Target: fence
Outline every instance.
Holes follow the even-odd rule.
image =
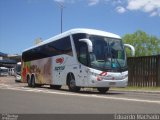
[[[130,86],[147,87],[153,87],[157,86],[157,87],[159,86],[160,88],[160,55],[156,55],[158,56],[150,56],[138,57],[134,57],[128,58],[128,81],[129,79],[128,84]]]

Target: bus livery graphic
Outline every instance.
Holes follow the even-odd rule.
[[[64,58],[62,56],[61,58],[57,58],[56,61],[56,63],[58,63],[62,64],[64,62]]]

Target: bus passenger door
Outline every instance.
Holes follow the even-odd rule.
[[[80,82],[82,86],[88,86],[88,67],[87,67],[89,63],[88,56],[88,47],[86,43],[82,42],[80,42],[79,51],[78,56],[78,60],[81,64],[79,66],[79,74]]]

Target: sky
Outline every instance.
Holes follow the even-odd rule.
[[[60,4],[64,6],[63,11],[63,32],[75,28],[88,28],[101,30],[117,34],[123,36],[129,33],[133,33],[138,30],[144,30],[147,34],[156,36],[160,38],[160,0],[0,0],[0,52],[11,54],[20,54],[26,49],[34,45],[35,39],[41,38],[43,41],[58,34],[60,34],[61,30],[60,8]]]

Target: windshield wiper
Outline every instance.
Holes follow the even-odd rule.
[[[122,68],[118,60],[117,59],[116,57],[115,59],[117,62],[119,66],[120,71],[122,71]]]
[[[113,56],[115,55],[111,52],[111,66],[112,64],[112,59],[115,59],[118,64],[120,71],[122,71],[122,68],[119,62],[116,57],[117,56]]]
[[[111,68],[112,66],[112,62],[114,58],[118,64],[120,71],[122,71],[122,68],[119,62],[116,58],[116,56],[114,56],[114,52],[113,54],[112,49],[110,45],[106,45],[108,46],[107,55],[105,57],[105,61],[108,61],[106,60],[108,56],[108,53],[111,58]]]

